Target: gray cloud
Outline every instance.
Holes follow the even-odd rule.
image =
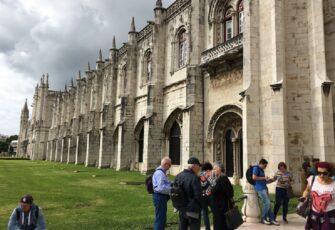
[[[79,69],[86,70],[88,60],[94,68],[100,47],[104,57],[108,58],[108,51],[111,46],[113,35],[115,35],[118,46],[127,41],[127,37],[130,26],[132,16],[135,16],[136,27],[138,31],[143,28],[148,20],[153,20],[153,10],[155,6],[156,0],[99,0],[95,1],[87,0],[65,0],[51,1],[39,0],[35,1],[25,0],[0,0],[0,64],[3,68],[0,72],[0,115],[8,117],[6,123],[0,122],[0,133],[13,134],[18,132],[20,109],[23,105],[25,97],[31,102],[34,91],[34,87],[43,73],[50,73],[50,88],[56,90],[63,89],[65,83],[69,83],[71,78],[76,76]],[[169,6],[174,0],[163,0],[163,6]],[[22,85],[13,95],[13,89],[18,89],[18,85]]]

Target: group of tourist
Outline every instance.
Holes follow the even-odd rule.
[[[194,230],[199,230],[201,221],[201,213],[203,213],[206,229],[210,229],[210,223],[208,215],[208,206],[212,211],[213,215],[214,229],[221,230],[226,228],[225,214],[228,210],[228,204],[232,200],[234,193],[233,187],[228,178],[224,173],[224,165],[218,162],[213,165],[207,162],[201,165],[199,160],[192,156],[188,161],[188,167],[176,176],[175,180],[181,187],[185,196],[185,204],[181,207],[178,208],[179,214],[179,230],[185,230],[189,229]],[[171,191],[172,183],[167,179],[166,172],[171,166],[171,160],[167,157],[162,159],[161,164],[156,170],[153,176],[153,200],[155,208],[155,217],[154,230],[160,230],[165,229],[166,221],[167,205],[169,190]]]
[[[181,184],[187,198],[184,207],[179,208],[179,230],[193,229],[200,230],[201,214],[203,215],[205,229],[210,230],[209,207],[213,214],[213,220],[214,230],[228,229],[226,223],[225,214],[228,210],[233,198],[234,192],[233,188],[227,176],[225,176],[223,164],[218,162],[213,165],[206,161],[202,166],[197,158],[191,157],[188,161],[188,168],[177,175],[176,180]],[[307,218],[305,230],[328,230],[335,229],[335,179],[332,175],[332,166],[328,163],[315,159],[309,164],[302,164],[306,172],[307,184],[302,196],[299,200],[303,202],[307,196],[311,196],[312,200],[312,209],[311,213]],[[289,201],[293,196],[293,190],[292,188],[293,178],[292,174],[288,171],[287,166],[283,161],[278,164],[278,170],[273,177],[267,177],[264,170],[268,167],[268,161],[264,159],[260,159],[259,164],[252,167],[252,178],[255,183],[255,190],[263,204],[260,221],[262,224],[278,226],[277,217],[280,208],[282,205],[282,219],[283,223],[288,224],[287,214]],[[167,170],[171,167],[171,160],[167,157],[162,160],[160,167],[156,169],[153,178],[153,184],[154,190],[153,199],[155,207],[155,230],[165,229],[166,222],[167,204],[172,184],[168,179],[166,175]],[[275,199],[275,204],[272,210],[267,184],[276,182]]]

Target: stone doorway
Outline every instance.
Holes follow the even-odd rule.
[[[235,183],[239,183],[239,179],[243,177],[243,150],[242,146],[243,142],[242,137],[242,112],[240,108],[236,106],[230,105],[232,106],[225,106],[219,109],[213,116],[210,123],[209,128],[208,137],[212,144],[213,156],[213,161],[221,161],[225,165],[226,173],[228,177],[233,177]]]

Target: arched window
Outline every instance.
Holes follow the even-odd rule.
[[[139,137],[138,142],[138,160],[141,164],[143,161],[143,157],[144,141],[144,127],[142,127]]]
[[[186,65],[187,61],[187,51],[188,53],[187,46],[187,36],[186,31],[185,29],[181,29],[179,32],[178,37],[178,41],[179,47],[178,45],[179,50],[178,62],[178,67],[182,67]]]
[[[174,123],[170,130],[169,147],[169,156],[172,162],[172,164],[177,165],[181,164],[180,163],[180,140],[181,132],[179,124],[176,122],[174,122]]]
[[[243,33],[244,29],[244,9],[243,0],[240,0],[240,1],[237,8],[238,10],[238,34]]]
[[[225,11],[225,12],[223,20],[224,34],[224,41],[226,41],[230,40],[233,36],[233,27],[232,12],[233,12],[231,8],[230,8]]]

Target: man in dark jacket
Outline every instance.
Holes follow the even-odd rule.
[[[179,213],[179,220],[180,218],[179,226],[179,230],[188,230],[188,226],[190,230],[200,230],[200,215],[202,207],[202,193],[200,181],[198,175],[201,165],[198,159],[192,156],[188,161],[188,168],[183,171],[176,176],[176,181],[182,188],[185,194],[185,197],[187,200],[185,207],[180,208]]]

